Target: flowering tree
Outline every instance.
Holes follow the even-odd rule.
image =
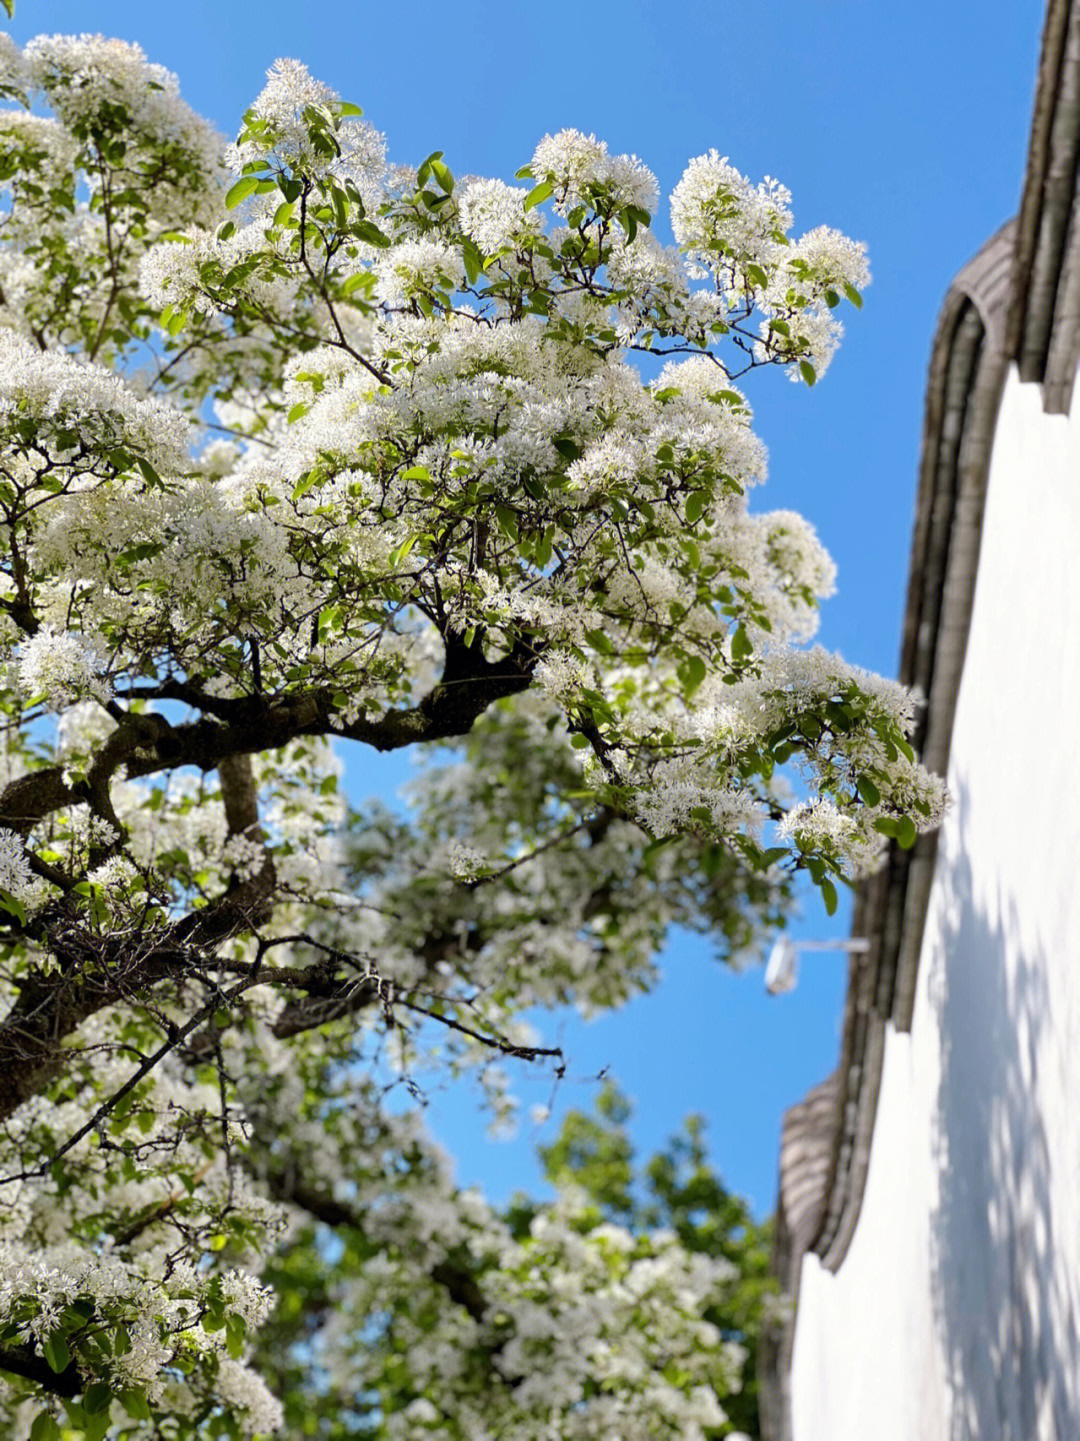
[[[97,37],[40,37],[23,51],[0,35],[0,181],[0,620],[3,775],[0,779],[0,1424],[11,1437],[237,1437],[273,1433],[284,1415],[265,1373],[318,1396],[319,1436],[692,1437],[723,1434],[743,1355],[711,1316],[734,1284],[731,1265],[637,1212],[620,1228],[575,1184],[521,1221],[454,1187],[442,1155],[386,1087],[435,1065],[483,1070],[499,1103],[499,1058],[561,1059],[523,1031],[521,1012],[543,1004],[612,1007],[652,982],[652,955],[673,922],[711,931],[734,953],[782,913],[792,873],[805,870],[833,908],[837,883],[938,819],[943,793],[910,751],[910,698],[820,650],[802,651],[833,570],[809,526],[794,514],[749,514],[745,494],[765,470],[738,375],[771,364],[812,385],[840,334],[833,312],[868,280],[862,248],[827,229],[791,241],[788,193],[774,181],[754,186],[714,152],[692,161],[670,198],[675,249],[653,237],[658,185],[644,165],[572,130],[543,138],[518,180],[455,179],[438,151],[415,170],[388,164],[382,135],[295,61],[278,62],[230,148],[180,100],[175,79],[131,46]],[[344,807],[337,758],[345,744],[427,756],[407,814]],[[645,381],[633,354],[661,356]]]

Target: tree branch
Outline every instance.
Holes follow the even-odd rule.
[[[59,1373],[54,1372],[45,1360],[29,1345],[20,1346],[0,1345],[0,1371],[34,1382],[50,1393],[68,1398],[81,1394],[84,1384],[76,1365],[72,1361]]]
[[[133,716],[106,741],[92,767],[93,778],[68,786],[61,767],[44,768],[11,782],[0,794],[0,824],[25,836],[42,819],[66,805],[95,802],[110,777],[124,764],[129,779],[183,766],[193,766],[208,772],[232,757],[278,749],[299,736],[339,735],[386,751],[467,734],[477,719],[497,700],[527,690],[540,653],[521,638],[507,655],[493,662],[484,657],[477,640],[467,647],[463,638],[450,631],[446,637],[446,657],[442,679],[415,707],[388,710],[380,717],[341,724],[330,686],[274,699],[254,696],[237,701],[229,721],[204,718],[172,727],[161,716]]]

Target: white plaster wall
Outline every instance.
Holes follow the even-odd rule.
[[[954,728],[949,786],[955,802],[943,828],[924,941],[912,1033],[889,1035],[865,1197],[855,1238],[837,1276],[830,1275],[811,1257],[803,1265],[792,1380],[794,1441],[1077,1441],[1080,1436],[1080,394],[1068,418],[1043,415],[1039,387],[1020,384],[1014,371],[1006,384],[993,453],[972,626]]]

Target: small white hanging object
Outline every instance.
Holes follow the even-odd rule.
[[[798,980],[798,951],[803,950],[826,951],[845,951],[849,953],[866,953],[871,945],[868,939],[854,937],[844,940],[813,941],[803,940],[796,941],[785,935],[780,935],[772,947],[766,967],[765,982],[767,991],[774,995],[784,994],[794,989]]]
[[[767,991],[774,995],[784,994],[794,989],[798,978],[798,953],[795,945],[789,937],[781,934],[773,945],[766,967],[765,982]]]

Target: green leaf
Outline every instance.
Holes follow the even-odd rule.
[[[470,237],[464,237],[462,244],[462,256],[469,284],[474,285],[484,270],[484,257],[475,243]]]
[[[593,649],[602,654],[612,654],[614,650],[613,642],[604,631],[599,629],[592,629],[585,632],[586,638]]]
[[[417,185],[420,190],[425,186],[432,172],[432,163],[442,158],[444,152],[437,151],[428,156],[417,169]]]
[[[817,377],[815,369],[811,363],[806,360],[801,360],[799,364],[800,373],[803,379],[808,386],[813,386],[816,382]]]
[[[915,825],[909,817],[905,816],[899,820],[896,835],[897,842],[901,849],[908,850],[914,846],[917,836]]]
[[[858,309],[862,309],[863,301],[860,293],[850,282],[845,282],[843,286],[843,291],[848,300]]]
[[[0,889],[0,910],[15,916],[22,926],[26,924],[26,911],[23,903],[5,890]]]
[[[378,248],[389,248],[393,243],[371,220],[357,220],[350,228],[350,233],[354,235],[359,239]]]
[[[496,505],[496,516],[500,527],[509,538],[516,542],[519,537],[517,514],[510,508],[502,505]]]
[[[154,468],[145,458],[137,457],[136,464],[146,483],[153,488],[163,488],[163,483],[160,477]]]
[[[528,211],[548,199],[553,192],[553,184],[549,181],[545,180],[533,187],[525,198],[523,210]]]
[[[88,1386],[83,1394],[83,1404],[86,1411],[91,1414],[95,1414],[107,1409],[113,1398],[113,1393],[109,1385],[102,1382],[97,1382]]]
[[[324,478],[321,472],[317,467],[302,475],[293,489],[292,498],[295,502],[301,498],[318,483]]]
[[[249,196],[256,191],[260,183],[260,177],[253,175],[240,177],[231,187],[226,194],[225,201],[226,208],[233,209]]]
[[[689,523],[693,524],[700,518],[705,508],[706,494],[701,491],[695,491],[688,496],[686,504],[686,518]]]
[[[349,102],[341,102],[338,107],[338,114],[343,117],[360,117],[364,113],[361,107]]]
[[[341,292],[343,296],[347,296],[369,283],[369,272],[365,271],[358,271],[346,279],[341,288]]]
[[[138,1420],[150,1420],[152,1415],[145,1392],[142,1388],[119,1392],[118,1400],[131,1418]]]
[[[394,549],[389,553],[388,560],[391,568],[395,568],[408,556],[419,537],[414,534],[409,537],[399,546]]]
[[[877,806],[880,802],[880,793],[877,787],[869,778],[864,776],[859,778],[857,785],[858,792],[863,801],[869,806]]]
[[[299,402],[290,408],[287,414],[287,423],[292,424],[306,414],[308,410],[308,405],[303,402]]]
[[[454,178],[448,167],[439,159],[432,159],[431,164],[431,172],[441,188],[447,195],[452,194],[454,187]]]
[[[516,170],[514,179],[530,179],[534,178],[532,169],[530,165],[526,165]]]
[[[71,1361],[71,1354],[62,1330],[53,1333],[43,1345],[43,1353],[48,1364],[53,1372],[58,1374],[64,1371]]]
[[[108,1409],[92,1414],[87,1414],[84,1424],[83,1433],[83,1441],[103,1441],[110,1426],[110,1413]]]
[[[246,1324],[242,1316],[233,1313],[228,1316],[226,1323],[226,1344],[229,1354],[234,1360],[238,1360],[243,1354],[246,1343]]]
[[[827,914],[831,916],[835,914],[838,906],[838,897],[836,888],[833,882],[826,877],[820,883],[820,889]]]
[[[744,625],[740,624],[735,631],[732,637],[731,646],[732,657],[736,660],[743,660],[753,654],[753,645],[750,640]]]
[[[3,8],[5,13],[9,19],[14,18],[15,10],[15,0],[0,0],[0,4]]]
[[[430,481],[431,477],[428,468],[422,465],[414,465],[403,472],[400,478],[403,480],[425,480]]]
[[[62,1434],[59,1425],[49,1412],[40,1412],[35,1419],[30,1430],[30,1441],[61,1441]]]
[[[686,687],[687,693],[692,693],[698,689],[705,679],[707,671],[704,660],[698,655],[689,657],[685,663]]]

